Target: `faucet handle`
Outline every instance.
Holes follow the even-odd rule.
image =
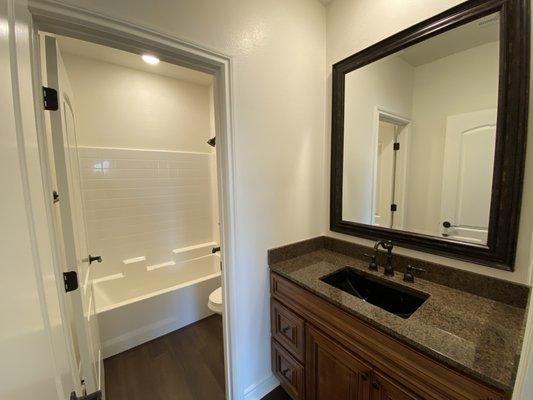
[[[376,254],[373,255],[365,253],[364,252],[363,256],[370,259],[369,266],[369,270],[376,271],[378,270],[378,268],[376,260]]]
[[[406,269],[405,273],[404,274],[403,280],[407,282],[414,283],[414,277],[413,272],[426,272],[426,270],[422,268],[416,267],[409,264]]]

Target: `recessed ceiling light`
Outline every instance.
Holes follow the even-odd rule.
[[[158,64],[160,62],[159,58],[153,55],[147,54],[143,54],[142,57],[143,61],[144,61],[149,64],[154,65]]]

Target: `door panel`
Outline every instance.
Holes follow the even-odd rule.
[[[307,383],[306,398],[310,400],[367,400],[370,396],[370,385],[371,367],[307,324],[306,329],[307,343],[306,366]]]
[[[58,91],[59,110],[50,114],[50,121],[55,172],[60,200],[57,204],[59,208],[59,226],[66,271],[76,271],[80,288],[67,294],[69,305],[66,312],[71,314],[66,317],[72,322],[74,346],[80,373],[79,378],[84,380],[87,392],[93,392],[102,388],[101,376],[103,372],[97,323],[92,286],[92,267],[88,262],[87,240],[82,198],[78,156],[75,117],[72,92],[55,38],[49,36],[45,37],[46,68],[48,85]]]
[[[441,224],[449,222],[450,227],[441,226],[443,236],[471,242],[484,244],[487,240],[492,184],[495,145],[496,125],[496,110],[491,109],[448,117],[447,124],[443,172],[442,200],[441,209]]]

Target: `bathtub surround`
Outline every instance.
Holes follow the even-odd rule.
[[[214,154],[202,153],[80,147],[79,151],[80,157],[83,193],[88,228],[89,244],[92,251],[102,256],[104,261],[97,270],[97,278],[120,273],[128,274],[155,265],[183,259],[181,253],[186,252],[188,257],[195,257],[194,248],[213,247],[217,244],[213,235],[213,221],[218,221],[218,215],[212,215],[213,203],[217,203],[217,194],[212,192],[213,182],[216,178],[212,172],[211,165]]]

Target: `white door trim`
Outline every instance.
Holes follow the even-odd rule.
[[[20,345],[31,346],[43,337],[39,351],[32,360],[35,371],[27,371],[19,382],[17,376],[10,389],[12,396],[22,395],[22,391],[29,397],[42,396],[49,397],[54,392],[60,400],[66,398],[76,383],[70,375],[69,360],[65,345],[67,341],[64,322],[60,317],[60,308],[57,294],[62,288],[62,283],[54,279],[53,266],[55,262],[53,250],[53,237],[49,222],[47,202],[51,202],[51,193],[45,191],[41,161],[41,140],[35,103],[39,98],[42,103],[41,90],[34,92],[35,77],[30,67],[35,62],[33,58],[32,23],[25,1],[7,0],[0,5],[3,37],[0,46],[5,59],[2,71],[2,80],[8,82],[5,88],[6,109],[1,110],[10,117],[5,119],[4,126],[7,130],[2,132],[6,139],[1,150],[1,156],[14,161],[6,176],[12,175],[11,179],[2,181],[10,190],[10,198],[22,202],[16,209],[12,203],[8,210],[25,217],[18,221],[21,226],[17,231],[23,230],[27,235],[12,248],[13,257],[6,257],[6,262],[11,268],[20,267],[21,279],[29,276],[27,270],[32,268],[35,280],[28,282],[28,286],[36,289],[28,301],[39,303],[30,309],[39,312],[31,317],[36,326],[27,326],[32,332],[20,329],[20,335],[25,335]],[[26,300],[19,298],[10,298],[16,311]],[[0,396],[6,393],[0,389]],[[25,263],[18,266],[17,261]],[[9,379],[9,374],[2,372]],[[19,367],[27,365],[21,363]]]
[[[35,28],[52,33],[64,35],[105,45],[139,54],[149,50],[156,52],[161,60],[213,74],[215,78],[214,88],[217,141],[217,159],[219,190],[219,202],[221,229],[222,258],[224,267],[222,275],[223,282],[224,314],[223,320],[226,384],[226,399],[239,398],[234,392],[239,387],[236,374],[232,373],[236,368],[236,352],[233,345],[236,341],[232,328],[235,315],[236,289],[233,284],[235,280],[235,217],[234,172],[235,168],[232,102],[232,62],[230,57],[169,35],[163,34],[147,28],[78,7],[64,4],[53,0],[29,1],[29,8]]]

